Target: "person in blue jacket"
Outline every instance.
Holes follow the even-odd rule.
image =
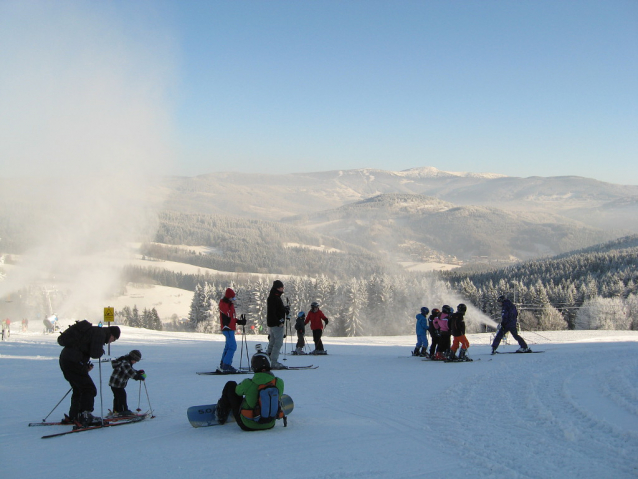
[[[518,313],[517,309],[513,303],[502,294],[497,300],[502,306],[502,319],[499,331],[497,333],[492,344],[492,354],[495,354],[498,347],[502,339],[507,332],[510,332],[512,336],[518,343],[520,347],[516,352],[523,353],[531,352],[523,338],[517,333],[517,319]]]
[[[426,307],[422,307],[420,313],[416,315],[417,322],[416,323],[416,329],[417,341],[416,346],[413,352],[413,356],[419,356],[428,357],[427,349],[428,347],[428,341],[427,337],[428,327],[428,323],[427,316],[430,310]]]

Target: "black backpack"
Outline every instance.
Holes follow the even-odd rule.
[[[77,321],[63,332],[60,335],[57,339],[58,345],[65,347],[77,347],[81,342],[83,338],[93,327],[91,323],[86,320]]]

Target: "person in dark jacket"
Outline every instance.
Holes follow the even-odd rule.
[[[146,375],[144,370],[135,370],[132,366],[141,360],[143,354],[138,350],[132,350],[128,355],[122,356],[112,361],[113,372],[110,378],[109,383],[114,396],[113,405],[113,414],[121,416],[130,416],[135,414],[129,408],[127,404],[127,395],[125,389],[129,379],[133,379],[137,381],[142,381],[146,379]]]
[[[297,318],[295,324],[295,330],[297,334],[297,338],[296,349],[293,354],[302,355],[306,354],[303,349],[305,346],[305,322],[306,316],[304,311],[300,311],[297,315]]]
[[[279,280],[275,280],[269,294],[267,301],[267,325],[269,328],[269,341],[267,353],[270,358],[270,365],[271,369],[282,369],[285,367],[277,361],[284,340],[284,326],[287,314],[289,314],[289,306],[284,305],[282,298],[284,287],[283,283]]]
[[[100,359],[104,353],[104,345],[112,343],[120,337],[120,330],[118,326],[102,327],[92,326],[71,344],[64,347],[59,358],[59,363],[65,379],[70,383],[72,389],[71,404],[68,416],[70,422],[78,423],[84,426],[95,424],[101,424],[101,418],[92,415],[94,408],[94,399],[97,394],[97,389],[88,372],[94,367],[89,359]]]
[[[518,314],[517,309],[511,301],[502,295],[497,300],[502,306],[502,319],[499,331],[497,333],[492,344],[492,354],[495,354],[498,347],[502,339],[507,332],[510,332],[512,336],[518,343],[520,347],[516,352],[524,353],[532,351],[528,347],[524,339],[517,333],[517,318]]]
[[[458,348],[461,347],[458,359],[470,359],[466,356],[466,352],[470,345],[469,341],[465,335],[466,331],[464,319],[464,315],[467,310],[466,304],[458,304],[456,312],[451,314],[448,322],[451,334],[454,338],[451,350],[450,359],[455,359]]]

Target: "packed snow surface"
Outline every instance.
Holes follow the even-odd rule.
[[[429,362],[410,356],[414,337],[325,338],[328,356],[286,356],[286,365],[320,365],[315,371],[277,371],[296,404],[286,429],[280,422],[270,431],[244,432],[234,425],[192,429],[186,418],[187,407],[216,402],[226,380],[241,380],[249,376],[199,376],[196,371],[212,370],[219,364],[223,343],[221,335],[159,332],[123,327],[122,336],[111,348],[111,358],[140,348],[144,359],[136,366],[147,371],[146,389],[132,380],[127,388],[130,408],[148,409],[147,395],[156,418],[136,424],[43,440],[41,435],[66,430],[68,426],[26,427],[45,418],[70,388],[59,370],[56,337],[35,332],[15,333],[0,345],[0,389],[2,398],[0,444],[2,452],[1,477],[6,478],[212,478],[282,477],[293,478],[430,478],[455,477],[488,478],[635,478],[638,474],[638,332],[599,331],[522,333],[532,348],[545,353],[489,355],[489,334],[470,335],[472,363]],[[103,406],[97,396],[96,414],[111,407],[112,395],[107,383],[112,367],[104,362],[91,373],[97,385],[101,382]],[[58,420],[68,411],[69,396],[48,418]],[[266,343],[264,336],[248,336],[246,344],[251,355],[257,342]],[[233,365],[248,364],[238,348]],[[517,344],[501,345],[501,351],[515,351]]]

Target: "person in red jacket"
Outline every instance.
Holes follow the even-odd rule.
[[[225,344],[220,365],[219,371],[227,373],[230,373],[238,371],[232,366],[232,362],[237,346],[235,336],[236,324],[246,324],[246,319],[237,319],[235,311],[234,303],[236,295],[233,289],[227,287],[224,297],[219,301],[220,320],[222,333],[225,337]]]
[[[306,317],[305,324],[310,323],[310,327],[313,333],[313,340],[315,344],[315,350],[309,354],[322,355],[327,354],[323,347],[323,344],[321,339],[325,321],[326,327],[329,322],[328,318],[323,313],[319,308],[319,305],[317,301],[311,303],[311,308]]]

